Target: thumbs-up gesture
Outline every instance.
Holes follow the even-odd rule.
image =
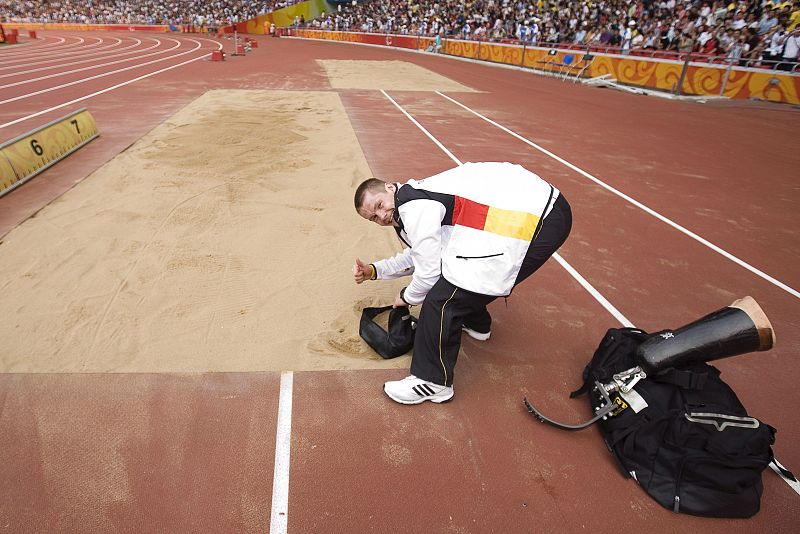
[[[355,263],[353,267],[353,271],[354,279],[357,284],[361,284],[363,281],[368,280],[372,278],[373,271],[371,266],[361,261],[360,259],[356,258]]]

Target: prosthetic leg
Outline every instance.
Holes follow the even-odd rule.
[[[578,430],[587,427],[601,419],[614,416],[618,406],[610,397],[611,393],[619,392],[624,394],[630,392],[639,380],[696,362],[706,362],[756,351],[765,351],[771,349],[775,341],[775,336],[769,320],[754,299],[748,296],[702,318],[675,330],[665,330],[654,334],[639,346],[634,359],[637,366],[614,374],[612,381],[606,384],[595,382],[594,389],[603,397],[604,403],[591,420],[577,425],[559,423],[544,417],[525,397],[524,402],[529,412],[542,422],[567,430]]]
[[[753,298],[749,296],[735,301],[730,305],[676,330],[666,330],[658,333],[640,345],[636,355],[637,362],[645,373],[652,375],[669,368],[679,367],[695,362],[706,362],[756,351],[765,351],[771,349],[775,342],[775,336],[768,318]]]

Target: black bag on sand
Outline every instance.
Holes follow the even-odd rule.
[[[368,307],[363,309],[360,321],[359,333],[369,346],[385,359],[391,359],[405,354],[413,348],[414,338],[417,319],[411,315],[408,307],[399,307],[385,306],[383,307]],[[380,314],[389,310],[388,325],[388,332],[380,326],[373,319]]]
[[[661,505],[676,512],[703,516],[736,518],[749,517],[758,512],[763,489],[761,473],[773,459],[774,428],[749,416],[733,391],[721,378],[719,370],[703,362],[695,362],[648,376],[636,383],[632,394],[615,392],[611,397],[616,406],[612,414],[600,422],[606,445],[615,456],[625,476],[634,478],[641,487]],[[588,391],[593,412],[600,407],[602,398],[592,387],[596,380],[605,385],[613,380],[613,375],[637,366],[636,351],[643,342],[663,333],[649,334],[634,328],[609,329],[583,373],[584,385],[571,398]],[[787,478],[793,478],[791,474],[779,467]]]

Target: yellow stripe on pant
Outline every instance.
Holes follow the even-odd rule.
[[[94,119],[85,108],[51,122],[18,137],[0,146],[0,197],[22,184],[92,140],[99,135]]]
[[[442,367],[444,374],[445,379],[443,385],[447,386],[448,376],[447,369],[444,360],[443,349],[442,344],[443,330],[443,326],[445,310],[447,305],[452,299],[455,295],[458,290],[456,287],[451,295],[443,305],[442,308],[440,320],[439,343],[439,357]]]

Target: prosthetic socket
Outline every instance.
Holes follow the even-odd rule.
[[[636,358],[640,368],[650,376],[664,370],[697,362],[706,362],[756,351],[765,351],[771,349],[776,339],[769,320],[754,299],[748,296],[733,303],[729,306],[721,309],[676,330],[666,330],[658,333],[641,344],[637,351]]]

